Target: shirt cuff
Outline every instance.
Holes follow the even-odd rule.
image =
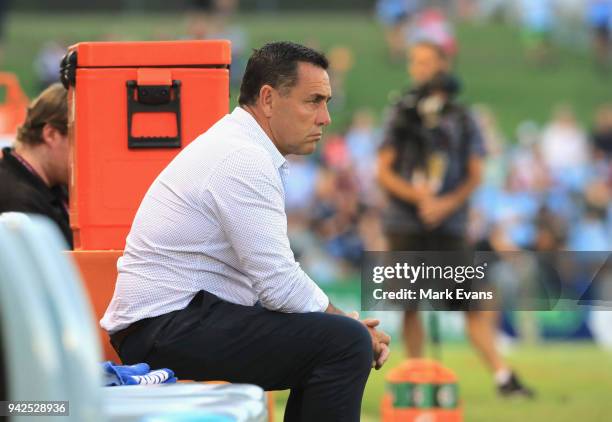
[[[314,293],[313,299],[311,301],[311,306],[310,312],[325,312],[328,307],[330,302],[328,296],[324,293],[320,287],[316,286]]]

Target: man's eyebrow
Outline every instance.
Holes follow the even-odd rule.
[[[332,98],[332,96],[329,96],[321,94],[312,94],[310,98],[316,101],[326,100],[326,102],[329,102]]]

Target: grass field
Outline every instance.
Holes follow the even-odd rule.
[[[459,71],[464,79],[466,101],[489,104],[497,114],[502,128],[507,135],[512,135],[518,123],[525,119],[533,119],[541,123],[545,121],[553,105],[561,101],[568,101],[574,105],[581,120],[586,124],[590,122],[594,107],[610,98],[609,80],[594,70],[588,52],[558,50],[556,64],[540,70],[523,61],[518,29],[497,25],[459,25],[458,32],[461,52],[458,62]],[[343,130],[355,108],[368,107],[380,115],[388,101],[390,94],[407,84],[403,64],[390,65],[387,61],[381,28],[371,16],[362,14],[319,14],[263,15],[241,15],[236,20],[248,32],[250,46],[259,46],[266,41],[286,39],[317,44],[324,50],[339,45],[348,46],[354,52],[355,64],[346,81],[347,102],[346,107],[333,113],[335,130]],[[127,14],[103,15],[49,15],[11,14],[7,22],[4,68],[18,73],[30,96],[38,90],[31,62],[44,40],[59,39],[67,43],[97,39],[110,34],[121,39],[140,40],[161,38],[170,39],[185,36],[185,20],[183,15],[149,15]]]
[[[457,344],[446,346],[443,351],[443,362],[455,371],[459,379],[460,395],[464,405],[465,422],[513,422],[518,421],[575,422],[602,422],[612,420],[612,353],[603,351],[590,343],[568,344],[564,342],[530,347],[519,347],[508,356],[509,361],[529,384],[537,390],[537,399],[533,401],[515,399],[505,400],[498,398],[493,387],[491,376],[485,369],[471,348],[467,345]],[[371,422],[379,420],[379,405],[384,389],[384,373],[401,361],[400,347],[396,344],[394,356],[381,371],[373,371],[367,385],[362,410],[362,422]],[[282,415],[286,393],[277,393],[277,416]]]

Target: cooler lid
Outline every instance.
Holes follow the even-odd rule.
[[[166,66],[176,67],[187,66],[228,66],[231,62],[231,42],[227,40],[183,40],[179,41],[155,41],[133,42],[82,42],[69,47],[69,50],[77,52],[77,67],[133,67]]]

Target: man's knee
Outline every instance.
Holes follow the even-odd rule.
[[[372,339],[370,333],[363,323],[348,317],[336,316],[330,333],[331,337],[331,342],[334,346],[335,352],[344,355],[348,358],[352,359],[357,367],[361,367],[365,370],[370,370],[373,359],[373,354]]]

